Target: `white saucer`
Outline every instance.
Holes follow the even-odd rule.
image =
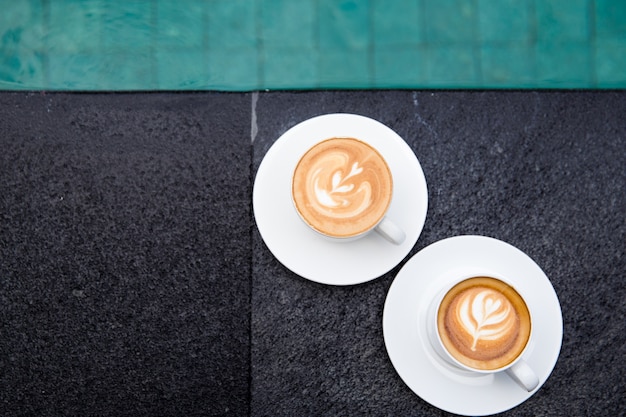
[[[391,285],[385,303],[383,315],[383,332],[386,346],[391,362],[402,379],[416,394],[429,403],[448,412],[464,415],[487,415],[506,411],[531,397],[545,382],[555,366],[561,347],[563,329],[561,310],[557,296],[548,278],[533,260],[515,247],[495,239],[479,236],[459,236],[442,240],[428,246],[415,255],[404,265]],[[534,391],[529,393],[518,385],[504,373],[480,376],[454,368],[442,360],[435,352],[426,335],[426,311],[430,302],[438,292],[442,284],[461,273],[461,269],[479,273],[492,273],[509,278],[525,297],[531,311],[541,311],[541,320],[533,320],[534,332],[524,358],[538,376],[540,383]]]
[[[414,153],[404,140],[392,130],[378,121],[360,115],[344,114],[329,114],[309,119],[289,129],[269,149],[258,169],[253,189],[253,209],[259,231],[268,248],[281,263],[300,276],[319,283],[335,285],[351,285],[365,282],[376,278],[391,270],[403,260],[415,244],[422,230],[426,218],[428,194],[425,178],[421,167]],[[339,136],[360,138],[376,147],[387,161],[392,172],[394,183],[394,196],[387,216],[406,233],[406,240],[400,245],[391,244],[375,232],[353,242],[334,242],[327,240],[308,228],[298,216],[293,205],[291,195],[291,175],[299,159],[309,147],[321,140]]]

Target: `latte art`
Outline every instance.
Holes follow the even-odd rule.
[[[295,170],[292,185],[292,194],[296,208],[302,218],[314,229],[324,234],[335,237],[348,237],[355,236],[372,228],[382,219],[391,199],[392,180],[390,171],[381,155],[368,144],[353,138],[332,138],[315,145],[300,160]]]
[[[511,304],[502,294],[490,289],[482,288],[477,288],[465,292],[459,296],[459,302],[455,310],[456,318],[464,331],[470,336],[472,341],[470,349],[476,352],[476,347],[479,340],[498,340],[503,338],[515,331],[516,321],[515,312]]]
[[[475,369],[486,370],[498,369],[512,362],[523,352],[530,335],[530,315],[526,305],[520,295],[509,285],[497,279],[488,277],[476,277],[461,282],[452,288],[445,296],[440,305],[437,319],[440,338],[446,349],[460,362]]]
[[[358,176],[363,172],[363,168],[359,167],[359,162],[354,163],[349,173],[344,173],[348,155],[336,154],[338,155],[329,155],[327,159],[319,162],[308,183],[314,189],[309,191],[310,195],[314,197],[311,202],[320,213],[341,218],[353,217],[363,212],[371,203],[371,186],[366,180],[359,182]]]

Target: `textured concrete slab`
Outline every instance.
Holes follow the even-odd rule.
[[[38,94],[0,94],[0,203],[0,414],[4,416],[31,415],[167,416],[248,415],[250,256],[249,96],[212,94],[48,95]]]
[[[397,272],[411,256],[435,241],[462,234],[480,234],[506,241],[530,255],[546,273],[560,298],[565,330],[560,357],[550,378],[534,396],[505,415],[621,415],[626,384],[624,318],[625,314],[626,188],[626,95],[622,92],[317,91],[238,94],[78,94],[0,93],[0,415],[202,416],[447,415],[416,396],[400,379],[386,354],[381,323],[386,294]],[[428,183],[429,207],[424,231],[407,257],[387,274],[368,283],[346,287],[325,286],[305,280],[281,265],[267,248],[256,228],[250,202],[255,172],[273,142],[290,127],[312,116],[334,112],[358,113],[381,121],[403,137],[420,161]]]
[[[540,391],[507,415],[566,415],[619,414],[623,407],[619,399],[626,385],[624,364],[624,316],[626,309],[624,284],[626,228],[624,224],[626,167],[626,97],[621,93],[483,92],[358,92],[272,93],[259,95],[257,106],[258,133],[254,146],[255,169],[273,142],[292,125],[320,113],[351,112],[366,115],[387,124],[404,138],[422,163],[429,189],[429,208],[424,231],[409,256],[439,239],[465,234],[487,235],[510,243],[530,255],[548,275],[560,299],[564,322],[563,348],[554,372]],[[386,294],[398,268],[375,281],[351,287],[329,287],[306,281],[281,265],[269,251],[259,235],[255,233],[252,302],[252,412],[253,416],[334,415],[445,415],[422,400],[404,385],[387,358],[382,332],[382,313]]]

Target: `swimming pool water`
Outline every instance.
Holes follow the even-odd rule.
[[[24,0],[4,2],[0,20],[0,89],[69,90],[212,90],[243,91],[268,89],[381,88],[626,88],[626,1],[620,0],[206,0],[158,0],[131,2],[104,0]]]

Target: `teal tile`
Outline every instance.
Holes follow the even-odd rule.
[[[471,47],[460,45],[452,45],[450,46],[438,46],[440,47],[429,46],[426,65],[426,76],[429,84],[438,87],[454,87],[475,86],[480,85],[480,74],[477,73],[477,65],[476,58]]]
[[[568,88],[584,88],[593,87],[591,79],[591,64],[588,45],[585,43],[555,43],[541,42],[536,47],[536,72],[537,82],[543,85],[557,88],[561,87]]]
[[[153,8],[151,2],[116,2],[114,7],[104,7],[101,21],[102,29],[102,44],[105,48],[128,49],[126,48],[138,49],[151,48],[154,34],[154,26],[155,16],[153,16]]]
[[[17,2],[8,2],[2,5],[2,11],[0,14],[0,51],[8,51],[22,49],[41,49],[43,45],[43,39],[45,34],[43,14],[38,1],[21,1]]]
[[[427,41],[430,43],[472,43],[477,41],[476,36],[476,17],[475,2],[464,0],[445,0],[431,1],[425,0],[425,21]]]
[[[44,69],[44,56],[39,52],[28,49],[19,48],[11,51],[3,50],[0,54],[0,89],[46,89]]]
[[[315,19],[315,4],[313,0],[262,0],[259,2],[260,10],[261,36],[264,47],[274,47],[295,49],[299,48],[310,49],[315,45],[316,24]]]
[[[318,78],[318,55],[315,49],[305,49],[296,47],[292,49],[279,47],[264,47],[263,63],[264,85],[261,87],[274,89],[281,88],[313,88],[317,86]]]
[[[115,55],[104,57],[99,53],[71,52],[55,52],[48,57],[48,82],[51,89],[89,90],[100,89],[125,89],[129,81],[126,71],[124,60],[116,59]],[[146,79],[134,78],[135,83],[142,81],[146,83]]]
[[[481,49],[481,69],[483,82],[485,86],[494,87],[507,87],[518,88],[532,86],[534,79],[534,62],[532,58],[532,51],[528,49],[525,45],[483,45]]]
[[[410,46],[418,44],[424,41],[424,36],[425,30],[421,23],[421,10],[419,1],[393,0],[372,0],[372,7],[374,35],[374,43],[377,45],[405,45]]]
[[[4,52],[0,58],[0,80],[5,81],[10,84],[22,82],[21,81],[22,63],[16,51],[15,50],[10,53]]]
[[[207,78],[209,86],[213,88],[228,90],[244,90],[257,89],[259,85],[259,74],[257,50],[248,48],[232,49],[220,48],[222,49],[209,50],[207,69]]]
[[[201,0],[187,0],[182,8],[180,3],[169,0],[158,0],[156,4],[156,47],[172,47],[187,48],[194,47],[199,49],[203,46],[205,21],[205,8],[206,2]]]
[[[155,77],[156,70],[153,66],[154,62],[154,58],[149,51],[127,49],[122,52],[107,54],[107,61],[101,68],[101,78],[107,82],[108,88],[120,88],[126,90],[150,90],[158,87]]]
[[[147,90],[154,89],[158,86],[154,77],[155,70],[152,65],[154,60],[148,51],[127,49],[121,52],[114,52],[106,55],[106,59],[99,64],[101,82],[105,89],[140,90]],[[85,62],[89,62],[88,57]]]
[[[556,42],[561,41],[585,41],[589,39],[590,29],[588,0],[535,0],[537,40],[542,41]]]
[[[448,88],[511,87],[626,88],[626,1],[607,0],[371,0],[209,0],[125,2],[66,0],[20,0],[4,4],[0,16],[0,89],[47,88],[108,90],[151,89],[205,89],[246,90],[260,88],[359,88],[428,86]]]
[[[370,41],[369,0],[318,0],[318,17],[319,45],[321,49],[330,48],[345,48],[349,50],[356,50],[364,48],[368,46]]]
[[[255,9],[251,6],[251,2],[247,0],[213,0],[208,3],[207,34],[207,42],[209,51],[227,49],[253,49],[257,47],[257,35],[256,28]]]
[[[375,86],[387,88],[405,88],[422,84],[425,80],[425,71],[426,53],[424,49],[416,47],[410,48],[383,47],[375,49],[374,62]]]
[[[84,51],[93,53],[102,49],[102,42],[105,36],[102,32],[103,24],[108,19],[106,10],[98,3],[61,0],[50,2],[48,26],[46,37],[46,45],[48,52],[59,53]]]
[[[342,49],[320,51],[319,74],[319,83],[321,87],[328,88],[344,87],[351,88],[361,87],[365,88],[369,87],[372,80],[372,74],[370,74],[369,65],[370,54],[367,48],[357,49],[353,48],[348,50]]]
[[[527,42],[531,39],[530,2],[526,1],[512,0],[478,0],[478,15],[480,39],[484,42],[508,42],[512,41]]]
[[[18,90],[25,89],[37,89],[46,88],[45,65],[46,58],[44,44],[45,29],[43,15],[39,1],[21,1],[17,2],[5,2],[0,13],[0,89]]]
[[[121,52],[110,52],[106,55],[82,53],[54,54],[49,57],[49,83],[52,89],[62,89],[87,90],[93,89],[108,90],[145,90],[154,89],[158,87],[155,81],[152,66],[153,59],[148,53],[138,50],[134,51],[129,49]]]
[[[168,49],[162,48],[156,52],[157,67],[156,76],[158,83],[158,88],[166,90],[191,90],[208,88],[210,85],[205,52],[200,49],[195,48],[189,49]]]
[[[41,4],[40,0],[23,0],[19,1],[5,2],[2,6],[2,13],[0,13],[0,28],[22,27],[26,24],[35,22],[41,19],[42,15]]]
[[[596,37],[603,39],[626,39],[626,1],[620,0],[595,0]]]
[[[619,39],[613,40],[604,40],[596,42],[595,53],[595,68],[598,87],[609,88],[626,88],[626,40]]]

